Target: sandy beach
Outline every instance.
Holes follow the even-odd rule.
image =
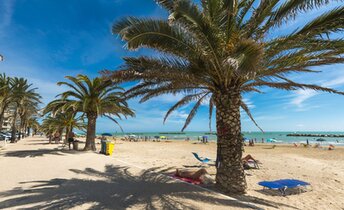
[[[253,147],[245,147],[245,154],[250,154],[262,163],[259,170],[246,170],[248,186],[248,194],[241,196],[225,195],[172,179],[168,175],[174,172],[175,168],[201,168],[199,162],[192,156],[191,152],[198,152],[200,155],[215,159],[216,149],[215,143],[201,144],[196,142],[174,141],[150,142],[125,142],[120,140],[116,141],[114,154],[110,157],[92,152],[70,151],[61,145],[51,144],[44,138],[35,137],[22,140],[15,144],[11,144],[0,151],[0,209],[344,209],[344,190],[342,186],[344,182],[344,148],[337,148],[332,151],[316,148],[295,148],[289,145],[279,145],[273,149],[271,145],[257,145]],[[277,192],[265,190],[256,183],[263,180],[283,179],[288,178],[300,179],[311,183],[311,187],[299,194],[291,190],[287,196],[282,196]],[[215,175],[215,167],[211,166],[205,169],[211,174]],[[203,186],[211,190],[217,190],[211,186]]]

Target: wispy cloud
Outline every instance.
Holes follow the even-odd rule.
[[[244,98],[242,99],[244,103],[248,106],[249,109],[252,109],[256,107],[253,103],[253,101],[249,98]]]
[[[318,94],[320,94],[319,93],[313,90],[307,89],[306,90],[302,89],[295,91],[295,93],[296,97],[292,99],[290,103],[297,106],[299,108],[304,106],[304,102],[309,99]]]
[[[320,106],[310,106],[304,107],[306,106],[305,102],[310,99],[322,93],[322,92],[309,89],[299,89],[301,90],[294,91],[293,97],[290,102],[290,104],[295,105],[298,109],[298,111],[305,111],[310,109],[311,108],[316,108]],[[330,75],[326,81],[326,77],[322,77],[321,81],[315,82],[315,84],[319,84],[321,86],[335,89],[340,87],[344,85],[344,76],[343,72],[337,71],[336,72],[336,73]]]
[[[0,29],[2,29],[7,26],[11,24],[14,8],[15,0],[10,0],[12,1],[2,1],[0,7]]]

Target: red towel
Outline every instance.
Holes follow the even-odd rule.
[[[173,176],[171,177],[187,182],[193,184],[198,185],[202,184],[201,180],[193,180],[195,179],[181,177],[174,174],[170,176]]]

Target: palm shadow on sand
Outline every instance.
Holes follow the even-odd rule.
[[[128,167],[123,167],[107,165],[104,172],[88,168],[84,170],[71,169],[69,170],[80,176],[85,175],[91,178],[85,179],[74,178],[72,179],[54,179],[20,183],[24,185],[28,184],[32,187],[20,187],[0,193],[0,208],[8,208],[10,209],[23,206],[27,209],[67,209],[79,206],[83,204],[92,204],[91,209],[124,209],[132,207],[142,209],[200,209],[187,201],[191,199],[195,203],[200,202],[229,207],[238,207],[244,209],[262,209],[253,204],[258,204],[275,208],[286,205],[255,198],[254,200],[238,196],[237,200],[230,200],[217,195],[208,194],[205,190],[180,182],[176,182],[165,176],[157,173],[157,168],[153,168],[145,171],[140,175],[135,176],[130,172]],[[250,202],[250,204],[245,203]]]
[[[32,158],[37,157],[41,157],[45,155],[57,155],[61,156],[66,154],[73,154],[78,153],[81,151],[69,150],[63,150],[59,149],[55,148],[57,149],[43,149],[29,150],[25,150],[9,151],[5,152],[0,156],[11,157],[16,157],[23,158],[30,157]]]

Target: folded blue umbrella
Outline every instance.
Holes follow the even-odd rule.
[[[288,188],[293,188],[301,186],[306,186],[311,184],[300,180],[292,179],[280,179],[282,180],[268,181],[264,181],[257,183],[260,185],[264,187],[266,187],[270,189],[276,189],[280,190],[280,191],[284,196],[285,194],[285,190]]]

